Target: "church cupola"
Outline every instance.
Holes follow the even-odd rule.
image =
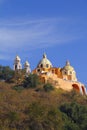
[[[69,61],[66,61],[66,65],[62,68],[62,73],[64,77],[65,74],[68,78],[69,77],[70,80],[77,81],[76,74],[76,73],[73,67],[71,66]]]
[[[14,70],[21,70],[22,69],[21,60],[19,56],[16,56],[15,60],[14,61]]]
[[[24,65],[24,69],[26,70],[26,74],[29,74],[31,72],[30,65],[28,61],[26,61]]]
[[[37,66],[37,68],[51,68],[52,67],[52,63],[51,63],[49,59],[48,61],[48,59],[45,53],[44,52],[43,57],[40,61]]]

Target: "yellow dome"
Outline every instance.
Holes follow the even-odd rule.
[[[42,60],[38,63],[37,67],[45,68],[49,68],[52,67],[52,63],[48,60],[46,54],[43,54],[43,56]]]
[[[65,66],[63,68],[64,70],[69,71],[74,71],[74,68],[71,66],[69,61],[67,61]]]
[[[65,66],[63,69],[67,70],[68,72],[68,70],[73,71],[75,69],[71,66]]]

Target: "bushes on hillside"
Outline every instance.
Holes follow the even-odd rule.
[[[13,77],[14,73],[14,71],[8,66],[0,66],[0,80],[8,80]]]
[[[38,75],[34,74],[31,74],[27,77],[26,77],[23,83],[23,87],[26,88],[33,88],[37,87],[40,83],[40,81]]]
[[[55,107],[53,107],[49,108],[43,105],[42,106],[40,102],[35,102],[31,104],[30,105],[28,109],[27,109],[26,113],[29,117],[30,122],[29,124],[29,128],[31,128],[31,130],[62,130],[63,122],[62,124],[63,119],[62,121],[62,115],[60,111]]]
[[[43,87],[46,92],[48,92],[54,90],[54,86],[52,84],[48,83],[43,86]]]
[[[87,97],[82,96],[80,95],[75,98],[73,100],[72,96],[70,97],[71,91],[70,93],[66,92],[58,92],[57,90],[51,93],[48,93],[44,91],[39,91],[38,94],[35,90],[38,88],[34,89],[25,89],[20,93],[17,92],[11,89],[11,84],[1,83],[0,82],[0,86],[2,86],[0,89],[0,130],[87,130]]]
[[[81,105],[74,102],[75,103],[65,104],[60,106],[60,108],[61,112],[65,113],[67,116],[69,120],[65,123],[65,130],[78,130],[76,129],[81,130],[86,130],[87,128],[87,107]]]

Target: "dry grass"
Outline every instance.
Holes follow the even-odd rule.
[[[71,92],[69,93],[62,90],[60,90],[56,89],[50,92],[45,92],[42,87],[40,89],[40,85],[38,88],[39,88],[39,91],[37,91],[38,89],[25,89],[18,91],[14,90],[13,87],[14,86],[16,85],[14,84],[9,84],[4,82],[0,82],[0,126],[4,126],[2,130],[3,130],[9,127],[9,126],[7,127],[8,123],[9,125],[10,120],[8,118],[8,113],[12,112],[16,112],[17,116],[18,114],[19,120],[18,119],[17,123],[21,124],[22,121],[22,125],[25,120],[28,120],[29,116],[27,115],[25,111],[29,108],[30,104],[35,103],[35,101],[38,105],[39,103],[44,109],[44,105],[46,109],[49,109],[55,106],[56,107],[57,107],[66,102],[72,102],[74,101],[79,103],[80,104],[86,105],[87,103],[87,97],[82,96],[79,94],[74,93],[76,92]],[[16,118],[15,120],[17,120]],[[16,125],[16,122],[15,123]]]

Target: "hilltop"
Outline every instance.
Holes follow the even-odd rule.
[[[30,65],[28,61],[26,61],[24,65],[23,64],[23,68],[21,62],[21,58],[17,55],[14,60],[14,71],[17,72],[15,71],[25,70],[26,76],[28,76],[30,74],[35,74],[39,76],[42,83],[44,83],[44,84],[49,82],[50,83],[54,85],[56,89],[57,87],[58,89],[60,88],[66,91],[70,91],[74,89],[80,93],[84,95],[86,95],[87,94],[85,85],[79,81],[78,80],[76,74],[76,72],[73,66],[72,67],[69,61],[66,61],[66,64],[62,67],[54,67],[52,64],[52,63],[47,57],[46,53],[44,53],[42,58],[38,63],[36,67],[36,68],[31,71]]]
[[[87,128],[87,103],[87,97],[79,94],[74,91],[68,92],[64,91],[61,89],[54,89],[50,91],[47,91],[44,89],[42,84],[37,85],[39,86],[33,87],[28,87],[24,88],[20,86],[18,88],[17,84],[13,83],[0,82],[0,130],[46,130],[86,130]]]
[[[49,83],[50,82],[43,84],[45,83],[41,82],[40,78],[37,74],[32,74],[26,75],[25,70],[15,71],[11,70],[9,66],[4,67],[0,65],[0,130],[78,130],[86,130],[87,128],[87,96],[81,94],[74,90],[70,91],[64,91],[66,90],[56,88],[53,84]]]

